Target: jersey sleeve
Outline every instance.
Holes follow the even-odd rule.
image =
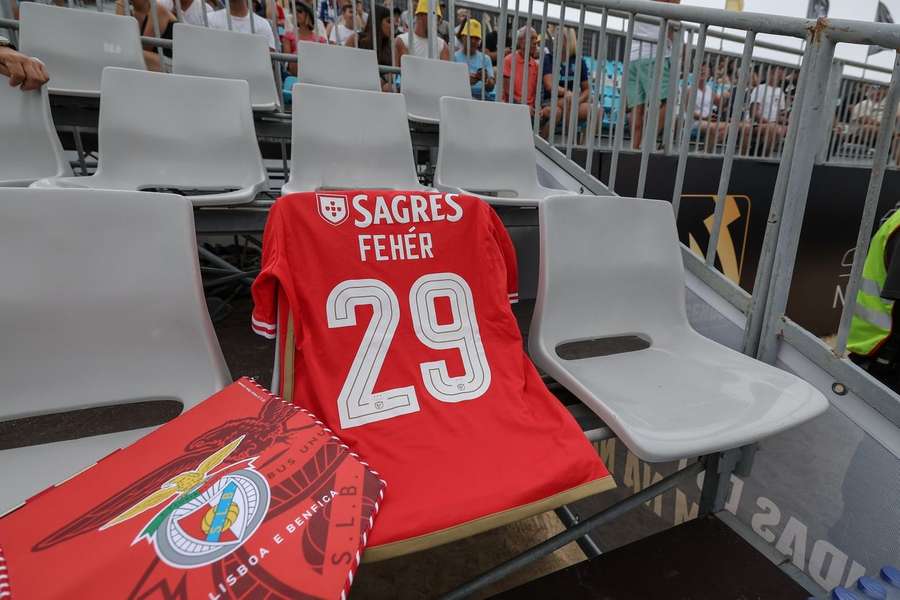
[[[504,261],[506,269],[508,299],[511,304],[517,303],[519,298],[517,259],[514,245],[507,231],[500,218],[492,208],[487,207],[490,215],[492,235],[500,251]]]
[[[279,289],[279,271],[283,261],[280,245],[282,236],[278,233],[280,229],[280,221],[276,203],[272,208],[264,230],[261,270],[252,284],[251,291],[253,302],[253,309],[251,317],[251,327],[254,332],[268,339],[274,339],[276,335],[278,289]]]

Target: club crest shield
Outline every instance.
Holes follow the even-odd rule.
[[[321,217],[327,222],[336,226],[344,222],[348,217],[347,199],[346,196],[327,194],[317,194],[318,210]]]

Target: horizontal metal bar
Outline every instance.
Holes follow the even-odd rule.
[[[650,500],[683,483],[692,482],[705,467],[702,463],[696,462],[614,505],[588,518],[515,557],[482,574],[443,596],[443,600],[456,600],[465,598],[491,584],[500,580],[526,566],[587,534],[597,527],[614,520]]]
[[[782,317],[780,333],[783,341],[791,346],[846,387],[863,401],[895,425],[900,427],[900,397],[888,387],[864,371],[847,358],[838,358],[830,347],[812,333],[804,329],[786,317]]]

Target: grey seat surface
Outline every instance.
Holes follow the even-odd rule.
[[[71,169],[64,155],[51,115],[46,89],[26,92],[0,81],[0,141],[0,186],[26,186],[39,178],[71,175]]]
[[[465,63],[423,58],[407,54],[401,57],[401,90],[406,100],[409,119],[416,122],[435,124],[440,122],[440,101],[441,97],[471,98],[468,69]]]
[[[176,23],[174,27],[172,72],[177,74],[246,80],[249,85],[253,110],[268,111],[278,108],[278,95],[267,42],[264,36],[255,35]]]
[[[731,350],[695,332],[688,323],[685,308],[684,273],[671,205],[661,201],[614,197],[550,197],[540,208],[540,273],[537,300],[528,344],[534,362],[596,412],[638,457],[651,462],[673,460],[739,447],[792,427],[823,413],[829,404],[819,391],[794,375]],[[632,351],[608,355],[561,359],[560,347],[578,341],[619,337],[636,336],[644,340]]]
[[[367,50],[330,44],[299,41],[297,45],[298,61],[298,82],[304,83],[359,90],[381,91],[381,86],[376,53],[372,50]]]
[[[138,22],[133,17],[46,5],[35,2],[22,2],[20,9],[20,49],[24,54],[35,57],[43,61],[50,77],[48,86],[51,93],[69,95],[96,97],[100,95],[102,70],[108,66],[144,70],[146,67],[140,42]]]
[[[440,131],[438,156],[433,185],[440,190],[475,194],[494,205],[538,205],[544,198],[568,192],[542,186],[538,180],[532,124],[528,108],[523,105],[444,97],[440,101]]]
[[[0,422],[155,400],[175,400],[188,409],[230,383],[230,378],[208,315],[200,279],[192,208],[189,200],[175,195],[131,192],[0,188],[0,277],[11,283],[0,294],[0,328],[4,333],[0,348]],[[0,450],[0,465],[6,481],[0,488],[0,514],[35,493],[71,475],[119,447],[137,439],[149,429]]]
[[[114,68],[104,70],[99,121],[99,157],[97,171],[89,177],[58,177],[34,182],[34,187],[64,187],[125,190],[185,190],[205,193],[190,196],[194,206],[221,206],[252,202],[260,190],[267,189],[268,180],[256,137],[247,81],[166,74]]]
[[[296,84],[293,89],[294,110],[297,116],[292,123],[292,147],[290,179],[282,188],[283,194],[324,189],[424,189],[417,179],[404,97],[399,94],[354,90],[307,84]]]

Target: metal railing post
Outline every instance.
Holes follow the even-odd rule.
[[[679,212],[691,134],[693,128],[695,100],[699,84],[700,73],[704,58],[707,33],[707,25],[702,25],[699,32],[696,46],[694,50],[694,59],[692,72],[693,81],[690,87],[683,115],[678,161],[672,198],[673,210],[677,220]]]
[[[750,68],[756,33],[750,30],[744,46],[736,91],[734,93],[731,119],[729,123],[725,151],[716,199],[714,217],[705,259],[708,266],[713,267],[723,218],[724,210],[734,157],[735,147],[738,136],[742,133],[739,128],[745,107]]]
[[[668,20],[662,19],[659,25],[657,44],[654,66],[654,76],[649,98],[645,106],[640,149],[641,153],[640,167],[636,192],[636,197],[644,197],[647,172],[649,164],[649,156],[651,152],[656,150],[657,143],[660,102],[660,90],[665,58],[665,50],[667,46],[667,40]]]
[[[771,281],[769,288],[757,357],[764,362],[773,363],[777,352],[777,339],[786,307],[796,256],[813,167],[822,129],[825,97],[829,74],[836,44],[826,35],[813,31],[808,45],[815,48],[803,100],[799,117],[799,130],[805,133],[796,139],[791,164],[791,173],[786,190],[786,197],[791,199],[791,203],[785,203],[773,263]]]
[[[896,113],[897,102],[900,96],[900,53],[895,53],[894,69],[881,123],[879,128],[874,158],[854,254],[853,264],[847,285],[835,349],[835,355],[842,356],[845,351],[852,317],[856,304],[856,296],[859,289],[864,265],[875,221],[876,212],[892,144],[895,119],[890,117]]]
[[[813,45],[807,44],[805,51],[794,104],[794,111],[790,119],[784,150],[777,175],[760,256],[758,263],[747,320],[742,350],[746,355],[757,356],[768,294],[775,251],[778,241],[780,224],[785,205],[788,182],[791,176],[791,168],[796,141],[799,136],[800,110],[805,100],[807,84],[812,63],[814,58]]]

